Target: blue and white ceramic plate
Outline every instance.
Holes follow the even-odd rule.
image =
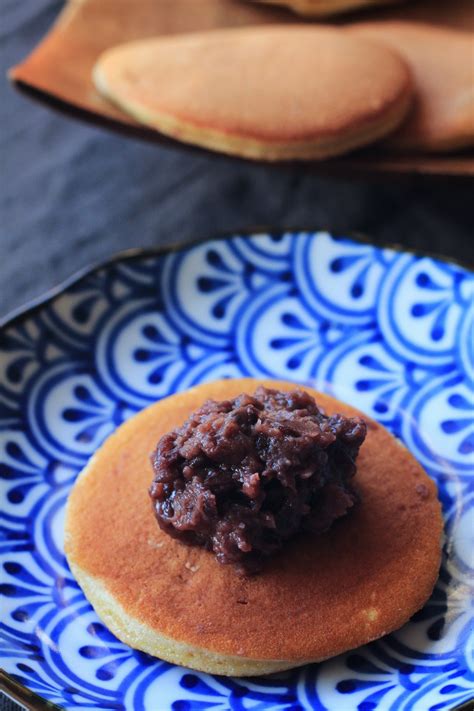
[[[339,711],[443,711],[465,703],[473,696],[474,644],[472,599],[473,569],[473,374],[474,276],[460,266],[322,233],[304,232],[230,236],[163,254],[128,254],[86,274],[53,297],[5,324],[0,343],[1,448],[1,655],[6,673],[24,687],[65,708],[150,711],[304,709]],[[260,679],[232,679],[191,672],[136,652],[115,639],[100,622],[69,571],[63,552],[63,518],[66,499],[76,476],[99,445],[121,422],[156,400],[207,380],[248,375],[280,378],[309,383],[362,409],[397,434],[438,483],[446,524],[446,544],[439,581],[429,602],[404,628],[386,638],[327,662]]]

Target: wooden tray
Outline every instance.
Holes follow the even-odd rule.
[[[184,149],[198,151],[161,136],[158,132],[142,126],[103,99],[95,90],[91,80],[91,70],[99,54],[106,48],[125,41],[149,36],[170,34],[225,27],[302,21],[287,10],[236,0],[70,0],[49,33],[28,58],[11,70],[10,77],[16,86],[33,97],[79,118],[157,143],[180,146]],[[427,174],[437,176],[474,176],[474,152],[436,156],[390,154],[382,148],[362,150],[343,158],[311,163],[311,168],[321,172],[341,174]],[[358,14],[356,19],[407,18],[453,27],[473,28],[474,22],[471,0],[427,0],[420,2],[409,0],[410,4]],[[350,16],[338,21],[350,23]]]

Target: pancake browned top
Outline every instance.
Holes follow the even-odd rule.
[[[262,574],[248,578],[239,577],[232,566],[219,565],[213,555],[202,549],[187,547],[165,535],[156,524],[148,494],[152,474],[150,455],[161,435],[182,423],[207,398],[222,400],[244,392],[252,393],[260,383],[281,389],[293,389],[294,384],[244,379],[220,381],[200,386],[157,403],[127,422],[104,444],[74,488],[68,505],[66,550],[70,561],[101,581],[128,613],[166,637],[224,654],[245,656],[254,659],[319,660],[374,639],[402,625],[429,597],[439,569],[442,522],[435,486],[412,456],[385,429],[367,418],[369,431],[358,458],[358,472],[354,480],[362,502],[323,535],[299,537],[267,563]],[[306,387],[328,413],[359,414],[352,408]]]
[[[299,147],[304,157],[314,151],[339,152],[377,139],[394,129],[406,113],[412,93],[410,72],[401,58],[389,49],[338,28],[328,27],[282,25],[276,26],[216,30],[212,32],[144,39],[111,48],[101,55],[94,69],[95,83],[101,93],[142,122],[178,139],[240,154],[264,156],[269,152],[277,157],[297,157],[295,150]]]

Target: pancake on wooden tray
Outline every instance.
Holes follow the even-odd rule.
[[[161,436],[177,427],[207,399],[226,400],[243,392],[251,394],[261,384],[281,390],[294,390],[296,386],[287,382],[238,379],[204,384],[155,403],[121,426],[102,446],[79,477],[70,496],[67,509],[65,547],[70,568],[101,619],[118,638],[133,647],[171,662],[211,673],[230,675],[257,675],[291,668],[312,661],[322,660],[375,639],[403,625],[427,600],[437,579],[441,550],[442,520],[435,485],[410,453],[380,425],[364,416],[368,429],[358,457],[354,488],[361,499],[346,516],[338,520],[325,534],[300,534],[266,562],[262,572],[253,576],[240,576],[232,565],[220,565],[213,554],[203,548],[186,546],[163,532],[157,525],[148,492],[153,476],[150,458]],[[360,415],[354,408],[304,387],[328,414]]]
[[[407,62],[412,70],[415,87],[415,98],[411,112],[401,127],[387,139],[386,144],[398,149],[440,152],[464,149],[474,147],[474,40],[473,33],[415,23],[392,21],[358,23],[352,29],[359,34],[380,42],[397,51]]]
[[[129,43],[110,49],[100,56],[94,68],[93,78],[99,92],[142,123],[178,140],[225,153],[261,160],[319,159],[341,154],[373,142],[390,133],[400,124],[408,111],[412,95],[411,76],[405,63],[391,50],[340,29],[305,26],[269,26],[261,27],[218,30],[212,32],[147,39]]]
[[[355,10],[394,4],[404,0],[251,0],[255,2],[272,5],[281,5],[286,7],[298,14],[309,17],[325,17],[342,13],[351,12]]]

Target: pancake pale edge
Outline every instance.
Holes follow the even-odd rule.
[[[367,439],[360,451],[355,481],[362,503],[323,535],[298,537],[267,563],[262,574],[248,578],[239,577],[232,566],[219,565],[212,554],[200,548],[184,546],[159,530],[147,493],[153,475],[149,457],[160,437],[181,423],[208,398],[227,399],[244,392],[252,393],[259,384],[289,390],[296,384],[273,381],[238,379],[208,383],[159,401],[121,426],[101,447],[78,478],[67,505],[65,549],[70,567],[96,612],[118,638],[133,647],[174,663],[212,673],[232,675],[255,675],[287,669],[311,661],[319,661],[378,638],[404,624],[427,600],[437,579],[441,553],[442,518],[435,485],[408,451],[381,426],[364,416],[369,425]],[[305,387],[328,413],[361,414],[353,408]]]
[[[296,13],[310,17],[324,17],[356,10],[360,8],[376,7],[380,5],[390,5],[403,1],[401,0],[251,0],[254,2],[270,5],[281,5],[290,9]]]

